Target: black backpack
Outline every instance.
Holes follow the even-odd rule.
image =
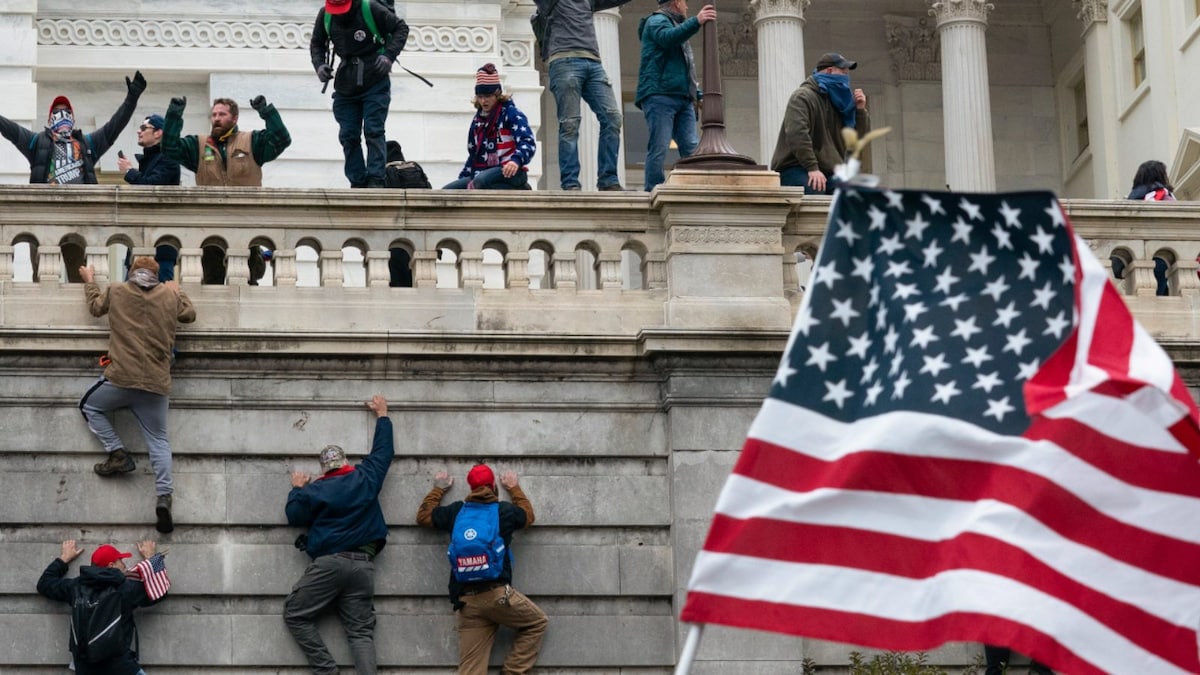
[[[414,188],[423,189],[428,189],[432,187],[423,169],[418,163],[405,160],[401,146],[397,141],[389,140],[386,145],[388,162],[385,168],[385,186],[389,188],[410,189]]]
[[[127,653],[130,649],[132,623],[124,620],[122,612],[122,598],[116,586],[108,586],[100,589],[82,584],[76,584],[72,604],[69,648],[76,659],[85,663],[99,663]]]

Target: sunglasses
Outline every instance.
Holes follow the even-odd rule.
[[[156,128],[151,125],[149,125],[143,124],[138,127],[139,131],[153,130],[157,130]]]

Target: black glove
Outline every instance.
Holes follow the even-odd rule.
[[[333,78],[333,71],[330,65],[323,63],[316,68],[316,72],[319,82],[326,83]]]
[[[260,94],[252,99],[250,102],[252,108],[261,114],[265,109],[268,104],[264,96]]]
[[[131,80],[128,76],[125,79],[127,86],[128,93],[138,98],[144,92],[147,86],[147,82],[141,72],[138,69]]]
[[[182,111],[186,106],[187,101],[186,96],[182,96],[178,97],[174,97],[170,100],[169,109],[176,109]]]
[[[383,75],[389,74],[392,68],[393,60],[385,54],[379,54],[376,59],[374,65],[374,69],[376,73]]]

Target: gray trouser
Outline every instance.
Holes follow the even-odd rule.
[[[167,416],[169,401],[167,396],[142,390],[118,387],[102,377],[83,395],[79,405],[89,428],[102,444],[106,452],[126,448],[113,427],[110,414],[119,408],[128,408],[137,420],[142,430],[148,450],[150,461],[155,473],[156,495],[164,495],[173,493],[172,470],[172,455],[167,436]]]
[[[318,616],[331,605],[335,605],[349,644],[357,675],[376,675],[376,655],[373,638],[376,622],[373,600],[375,570],[373,561],[366,560],[364,554],[349,554],[363,559],[352,559],[337,553],[319,557],[311,562],[285,601],[283,615],[286,624],[296,642],[304,653],[315,675],[338,675],[337,665],[321,637],[315,623]]]

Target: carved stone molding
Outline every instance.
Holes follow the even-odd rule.
[[[131,18],[107,20],[42,18],[36,21],[39,45],[175,48],[210,48],[308,50],[313,26],[311,22],[221,21],[151,21],[140,18]],[[448,53],[492,53],[497,37],[494,28],[453,26],[418,26],[411,29],[405,52]]]
[[[811,0],[750,0],[749,7],[757,21],[761,21],[776,18],[797,18],[803,21],[805,11],[811,4]]]
[[[502,63],[507,66],[526,67],[532,67],[534,56],[534,46],[532,38],[521,40],[502,40],[500,44],[500,51]]]
[[[896,16],[889,15],[884,17],[885,23],[885,32],[893,71],[898,80],[914,80],[937,81],[941,79],[940,44],[938,33],[927,18]]]
[[[735,21],[726,20],[718,21],[718,44],[721,73],[723,77],[755,78],[758,74],[757,32],[755,26],[754,12],[747,7]],[[700,50],[698,45],[695,48],[699,59]]]
[[[986,0],[931,0],[929,14],[936,17],[938,26],[948,22],[967,21],[973,21],[987,24],[988,12],[994,9],[994,5]]]
[[[702,226],[698,227],[688,226],[672,227],[672,238],[675,243],[682,244],[712,244],[766,246],[778,245],[780,241],[780,231],[766,228],[747,228]]]
[[[1108,0],[1073,0],[1073,5],[1078,11],[1077,17],[1083,22],[1085,32],[1095,23],[1103,23],[1108,21]]]

